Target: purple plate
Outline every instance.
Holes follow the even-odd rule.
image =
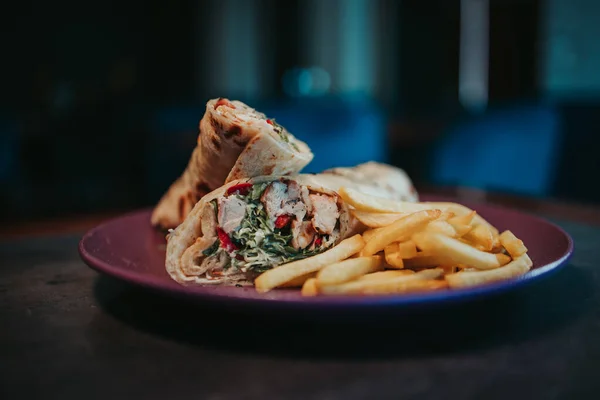
[[[368,307],[406,307],[412,305],[427,305],[469,300],[502,292],[511,289],[515,289],[549,274],[566,264],[573,251],[573,242],[569,235],[557,226],[540,218],[512,210],[490,205],[461,202],[475,210],[500,230],[509,229],[527,245],[533,264],[532,271],[516,279],[469,289],[447,290],[418,294],[378,296],[302,297],[298,289],[281,289],[262,294],[258,293],[251,287],[202,286],[198,287],[184,287],[170,279],[164,268],[166,242],[164,236],[150,226],[150,209],[136,212],[109,221],[87,232],[80,241],[79,250],[82,259],[93,269],[128,282],[165,293],[200,302],[209,302],[222,306],[270,308],[314,311],[319,309],[338,310],[349,310]],[[456,201],[456,199],[422,196],[425,201]]]

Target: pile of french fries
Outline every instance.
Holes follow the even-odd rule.
[[[278,287],[302,287],[302,294],[306,296],[327,295],[377,295],[407,293],[470,287],[515,278],[529,271],[532,266],[525,244],[510,231],[500,232],[473,210],[456,203],[428,202],[413,203],[397,201],[367,195],[349,188],[342,188],[339,194],[350,207],[354,217],[369,229],[347,239],[325,252],[306,259],[279,266],[260,275],[255,282],[256,289],[262,293]]]

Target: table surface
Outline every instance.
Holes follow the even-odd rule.
[[[471,303],[400,314],[395,319],[346,322],[327,321],[310,322],[303,316],[248,315],[187,304],[99,275],[85,266],[78,256],[77,245],[82,232],[68,232],[4,239],[0,244],[0,398],[119,399],[123,398],[168,399],[188,398],[217,399],[481,399],[595,399],[600,388],[600,257],[600,227],[565,219],[582,211],[573,210],[561,219],[551,218],[573,236],[576,249],[569,266],[552,276],[520,290]]]

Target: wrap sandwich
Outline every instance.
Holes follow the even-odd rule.
[[[251,284],[260,273],[283,264],[315,255],[333,247],[342,240],[365,229],[352,215],[349,208],[336,192],[342,187],[350,187],[366,193],[388,198],[406,197],[416,200],[416,194],[411,192],[412,185],[405,174],[399,181],[397,174],[388,174],[397,168],[375,164],[380,166],[382,172],[377,178],[377,183],[352,178],[352,168],[346,170],[344,175],[330,173],[283,176],[264,176],[233,181],[203,197],[194,207],[183,223],[167,235],[166,269],[171,278],[183,285],[206,284]]]
[[[297,139],[283,127],[256,110],[239,101],[230,101],[223,98],[208,100],[205,113],[199,124],[199,133],[196,147],[183,174],[174,182],[162,197],[152,213],[151,220],[152,225],[165,229],[174,228],[182,222],[197,202],[205,195],[227,183],[239,179],[259,176],[274,175],[279,176],[298,173],[312,160],[313,154],[305,143]]]

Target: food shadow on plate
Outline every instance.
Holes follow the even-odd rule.
[[[593,293],[592,283],[585,271],[574,267],[568,267],[546,278],[516,290],[485,299],[425,307],[411,307],[405,310],[387,310],[380,313],[361,311],[353,318],[337,318],[332,314],[314,315],[299,312],[279,313],[254,312],[225,309],[214,304],[200,305],[169,297],[104,276],[98,277],[94,287],[95,298],[103,309],[122,323],[129,325],[138,330],[181,343],[235,352],[267,354],[276,356],[315,359],[339,358],[354,359],[379,359],[421,356],[425,357],[448,353],[465,352],[525,341],[545,335],[570,323],[589,310]]]

